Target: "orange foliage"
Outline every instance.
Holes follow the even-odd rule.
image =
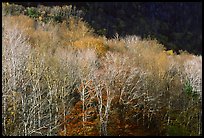
[[[80,101],[76,103],[76,104],[72,109],[72,110],[69,115],[66,116],[67,122],[65,125],[66,125],[66,130],[63,130],[63,127],[62,129],[59,133],[59,135],[64,136],[72,136],[79,135],[81,136],[86,135],[90,135],[94,136],[95,135],[99,135],[97,128],[97,119],[95,119],[93,118],[97,118],[93,116],[96,116],[96,114],[95,112],[91,117],[92,119],[86,120],[88,121],[83,122],[82,117],[84,116],[84,112],[82,110],[82,102]],[[94,111],[95,110],[93,107],[92,109],[86,110],[86,112],[92,110]]]
[[[122,40],[111,39],[107,41],[107,45],[109,46],[109,50],[111,51],[120,52],[121,53],[125,51],[126,49],[125,44],[126,43]]]
[[[88,48],[93,49],[95,49],[98,55],[104,55],[106,53],[107,49],[107,47],[105,46],[103,38],[98,38],[92,37],[88,36],[90,37],[85,37],[78,40],[73,43],[74,46],[80,49]]]
[[[3,22],[5,22],[5,28],[8,27],[6,28],[10,28],[10,26],[16,26],[19,30],[23,30],[25,31],[27,35],[32,35],[33,30],[34,31],[36,23],[33,19],[32,19],[27,16],[22,15],[18,16],[4,16],[3,18]]]
[[[87,135],[93,135],[91,136],[99,135],[99,133],[97,129],[98,122],[97,115],[97,110],[95,106],[88,106],[86,102],[85,109],[85,111],[83,111],[83,103],[81,100],[77,102],[70,112],[66,117],[67,122],[66,123],[66,130],[63,130],[63,129],[58,133],[62,136],[73,136],[78,135],[82,136]],[[84,85],[90,86],[86,88],[92,97],[94,89],[92,87],[92,81],[86,81],[86,82],[81,84],[78,89],[78,93],[80,93]],[[91,99],[92,102],[96,102],[95,99]],[[83,117],[86,117],[86,120],[84,121],[83,122]],[[85,100],[89,101],[90,100],[90,96],[88,99]]]

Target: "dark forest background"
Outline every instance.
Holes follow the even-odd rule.
[[[100,35],[104,35],[109,38],[114,37],[117,33],[122,37],[128,35],[136,35],[140,36],[144,38],[148,37],[155,38],[160,42],[165,45],[166,49],[172,49],[178,53],[179,53],[179,50],[187,51],[194,54],[202,54],[202,2],[15,2],[16,4],[20,4],[24,6],[36,6],[40,4],[45,6],[68,5],[73,5],[80,9],[84,11],[83,19],[89,23],[94,29],[96,33]]]

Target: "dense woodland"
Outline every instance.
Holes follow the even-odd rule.
[[[143,38],[142,34],[125,34],[123,29],[128,28],[126,25],[120,28],[121,32],[110,27],[110,32],[102,31],[94,25],[96,23],[89,23],[88,18],[92,18],[91,12],[87,16],[88,11],[96,10],[100,11],[100,8],[85,10],[78,5],[78,8],[72,5],[52,6],[47,6],[39,5],[36,7],[18,5],[10,3],[2,3],[2,135],[9,136],[125,136],[198,136],[202,135],[202,56],[182,51],[178,54],[173,50],[165,47],[169,47],[158,40],[151,37]],[[127,8],[120,7],[117,3],[113,3],[119,9],[125,10]],[[113,37],[105,36],[109,33],[114,33]],[[119,16],[125,20],[127,20],[127,16]],[[108,20],[103,19],[103,22],[108,23]],[[144,26],[136,26],[141,29]],[[181,31],[186,27],[182,26]],[[100,5],[95,3],[96,7]],[[143,13],[139,16],[143,17]],[[116,22],[120,24],[120,20]],[[192,42],[196,40],[192,38]]]
[[[179,50],[187,51],[196,55],[202,54],[202,2],[47,2],[49,3],[43,2],[29,2],[17,2],[26,6],[37,6],[38,4],[42,4],[48,6],[61,6],[65,4],[72,4],[76,6],[84,12],[83,18],[93,27],[96,33],[100,35],[104,35],[109,38],[113,38],[113,37],[117,32],[120,36],[133,35],[138,35],[144,38],[150,37],[155,38],[161,43],[165,45],[168,49],[172,49],[178,53],[180,53]]]

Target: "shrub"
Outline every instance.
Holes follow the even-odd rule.
[[[33,7],[30,8],[30,6],[27,10],[28,16],[33,18],[36,19],[39,15],[38,11],[36,11],[38,10]]]

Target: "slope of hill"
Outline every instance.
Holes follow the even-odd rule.
[[[179,135],[183,136],[202,135],[202,56],[198,56],[184,52],[178,55],[172,50],[166,50],[165,46],[152,38],[143,39],[135,35],[130,35],[123,37],[117,35],[113,38],[97,35],[95,30],[83,19],[83,12],[70,5],[59,7],[60,6],[48,7],[43,6],[33,7],[25,7],[2,2],[2,135],[37,136],[49,136],[53,135],[68,136],[96,136],[100,135],[116,136],[120,135],[129,136],[160,136]]]
[[[144,38],[150,36],[157,39],[161,43],[165,45],[168,49],[172,49],[178,53],[179,53],[179,50],[186,50],[191,53],[198,54],[202,54],[202,2],[50,2],[46,3],[40,2],[37,3],[33,2],[15,2],[27,6],[36,6],[39,4],[43,4],[47,6],[62,6],[66,4],[71,4],[77,6],[77,8],[83,10],[84,14],[83,18],[94,28],[97,34],[104,35],[109,38],[112,38],[117,32],[120,36],[133,35],[138,35]]]

